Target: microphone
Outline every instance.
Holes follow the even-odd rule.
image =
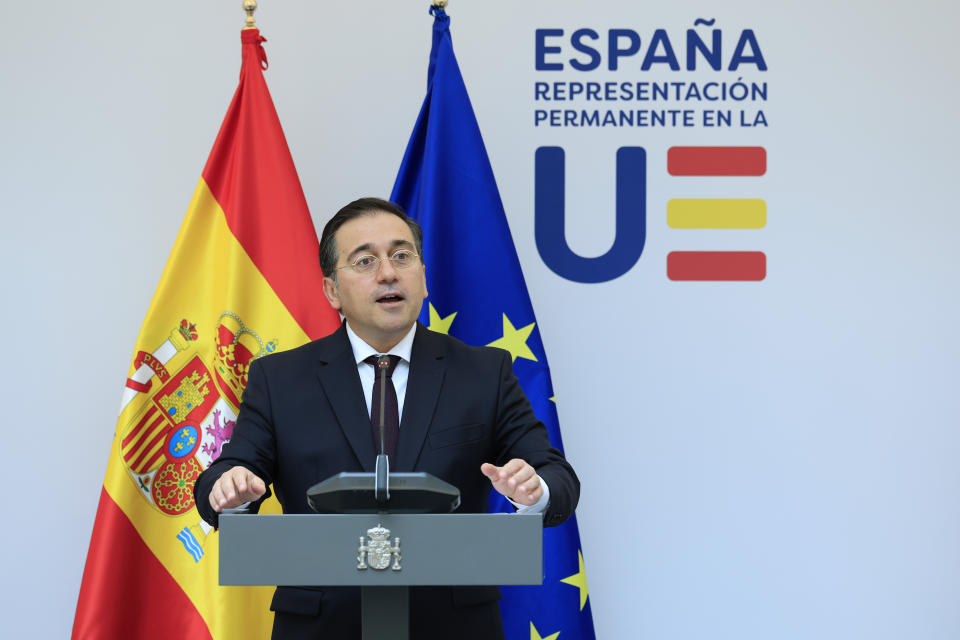
[[[380,408],[379,415],[380,451],[376,459],[374,493],[375,501],[380,508],[385,508],[386,504],[390,500],[389,487],[389,459],[386,453],[385,442],[385,399],[386,377],[389,366],[389,359],[385,354],[378,357],[376,369],[380,377]]]

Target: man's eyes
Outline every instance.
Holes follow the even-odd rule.
[[[411,263],[415,257],[415,253],[410,250],[402,250],[395,251],[389,258],[394,264],[405,265]],[[373,268],[378,264],[379,260],[376,256],[370,255],[362,255],[353,262],[354,267],[360,269],[369,269]]]

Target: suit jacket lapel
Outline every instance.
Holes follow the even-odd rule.
[[[374,471],[376,454],[372,441],[370,421],[354,356],[343,324],[340,329],[324,342],[324,349],[320,352],[317,374],[337,421],[363,470]]]
[[[391,471],[409,471],[413,470],[419,457],[432,419],[443,381],[445,369],[444,355],[445,349],[442,341],[436,340],[433,334],[422,324],[418,323],[411,354],[411,360],[401,422],[396,461],[391,461]]]

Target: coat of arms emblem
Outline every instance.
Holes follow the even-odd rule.
[[[360,544],[358,548],[357,565],[357,570],[363,570],[369,567],[378,570],[383,570],[390,566],[392,557],[392,570],[398,571],[402,569],[401,564],[400,538],[395,536],[392,547],[390,543],[390,530],[379,525],[366,531],[368,540],[363,536],[359,537]]]
[[[223,444],[231,438],[251,361],[277,348],[274,342],[264,343],[257,333],[245,325],[236,313],[223,311],[206,345],[200,345],[200,331],[195,324],[184,318],[154,352],[139,351],[134,360],[133,373],[126,382],[121,410],[127,416],[119,446],[123,462],[144,499],[166,516],[188,515],[194,508],[193,488],[199,474],[220,456]],[[202,559],[204,542],[212,527],[197,518],[196,524],[184,527],[177,537],[197,563]]]

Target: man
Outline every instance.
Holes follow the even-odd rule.
[[[427,330],[417,319],[427,294],[420,227],[392,202],[367,197],[344,206],[325,226],[319,247],[325,297],[346,319],[333,335],[253,362],[233,436],[218,459],[197,479],[194,498],[202,517],[215,526],[220,511],[251,501],[254,510],[269,495],[267,487],[272,484],[285,513],[310,513],[305,493],[312,485],[340,471],[371,471],[380,446],[371,426],[371,411],[380,412],[372,400],[376,359],[381,353],[393,357],[391,379],[400,429],[386,447],[392,449],[391,471],[426,471],[460,488],[462,512],[485,512],[491,486],[521,510],[543,511],[545,526],[558,525],[573,513],[579,496],[579,482],[571,467],[549,443],[545,427],[537,420],[512,371],[512,359],[505,350],[468,346],[453,338]],[[498,587],[426,587],[410,589],[411,638],[503,638]],[[273,600],[275,638],[359,638],[359,588],[278,587]]]

